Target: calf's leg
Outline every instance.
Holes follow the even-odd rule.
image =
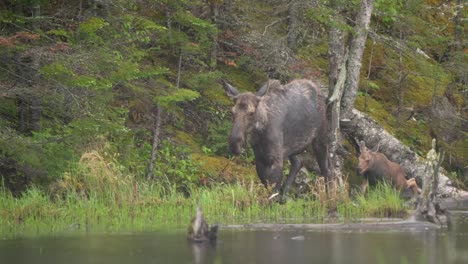
[[[415,178],[411,178],[406,181],[406,184],[407,188],[411,188],[413,192],[413,194],[415,194],[416,195],[421,193],[421,191],[418,186],[415,180]]]
[[[361,190],[363,194],[365,193],[368,187],[369,183],[368,178],[366,177],[364,177],[364,180],[361,187]]]

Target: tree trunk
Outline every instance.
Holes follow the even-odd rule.
[[[288,14],[288,28],[287,39],[288,47],[293,50],[296,48],[297,42],[298,27],[299,19],[299,9],[300,5],[299,0],[293,0],[289,3]]]
[[[350,118],[339,120],[343,131],[351,138],[353,138],[359,141],[363,140],[369,148],[373,148],[379,145],[379,152],[383,153],[391,160],[400,164],[404,169],[408,177],[415,177],[419,183],[424,178],[428,170],[428,166],[425,161],[420,158],[417,154],[389,133],[381,126],[365,114],[355,109],[353,109],[350,114]],[[445,174],[441,171],[438,178],[438,188],[437,192],[438,196],[443,198],[448,197],[456,197],[468,195],[468,192],[455,188],[452,183]]]
[[[211,69],[215,69],[215,68],[217,64],[218,48],[217,37],[215,34],[212,39],[212,45],[208,62],[209,66]],[[211,22],[218,28],[219,28],[218,22],[218,18],[220,10],[220,3],[217,1],[210,1]]]
[[[159,105],[160,104],[157,104],[153,113],[153,126],[152,128],[153,136],[151,154],[150,162],[148,167],[147,178],[148,180],[152,180],[154,178],[154,174],[153,172],[154,168],[154,164],[156,157],[158,147],[159,143],[159,138],[161,122],[161,109]]]
[[[327,101],[327,119],[329,123],[329,135],[328,142],[329,140],[330,166],[330,172],[332,180],[338,180],[339,186],[342,186],[344,161],[343,157],[340,155],[338,155],[338,150],[341,145],[342,141],[342,136],[340,132],[340,124],[339,122],[340,118],[341,100],[344,90],[345,86],[346,70],[346,61],[348,56],[346,51],[346,54],[342,60],[341,66],[339,68],[339,74],[334,81],[335,83],[333,87],[331,87]]]
[[[360,9],[356,18],[356,24],[354,28],[354,32],[349,45],[349,56],[347,62],[347,68],[345,89],[343,94],[341,111],[345,117],[351,113],[354,107],[354,104],[359,86],[359,81],[361,66],[362,55],[364,50],[372,12],[373,8],[374,0],[361,0]]]
[[[329,93],[327,101],[327,119],[329,123],[329,134],[330,172],[332,179],[339,179],[340,184],[343,178],[342,174],[344,163],[343,157],[337,155],[338,148],[341,144],[342,140],[339,123],[340,116],[341,100],[343,94],[346,75],[346,71],[347,51],[345,56],[345,36],[344,32],[336,27],[331,27],[329,34],[329,48],[328,52],[329,56]],[[335,1],[331,1],[330,5],[337,10],[340,11],[340,5]],[[340,23],[344,23],[340,16],[336,16]]]
[[[329,53],[330,55],[330,78],[329,76],[330,87],[328,100],[327,115],[329,123],[329,135],[330,157],[332,179],[337,179],[339,184],[342,182],[343,158],[338,154],[339,146],[341,146],[342,137],[340,133],[340,117],[348,114],[354,107],[354,102],[357,94],[362,56],[364,49],[372,11],[374,0],[362,0],[360,10],[356,17],[355,34],[351,38],[349,45],[345,48],[345,38],[343,33],[340,29],[332,27],[330,31]],[[333,1],[330,4],[339,12],[340,10],[340,3]]]
[[[462,19],[463,8],[464,6],[462,2],[462,0],[457,0],[456,9],[456,16],[454,17],[455,31],[455,48],[458,52],[463,50],[463,28],[464,30]]]

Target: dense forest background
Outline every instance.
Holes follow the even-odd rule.
[[[329,68],[329,29],[333,26],[352,33],[351,21],[360,1],[246,0],[66,0],[2,0],[0,5],[0,174],[4,186],[17,195],[33,184],[53,192],[60,192],[61,188],[84,189],[86,181],[73,172],[81,169],[92,171],[88,161],[100,162],[118,172],[143,180],[149,179],[185,191],[191,186],[256,180],[252,153],[247,151],[239,158],[233,159],[227,151],[227,137],[231,127],[230,108],[232,103],[224,94],[221,84],[223,78],[243,91],[254,91],[269,78],[280,79],[283,83],[296,78],[308,78],[320,83],[327,91]],[[360,87],[355,107],[368,114],[397,138],[423,157],[431,147],[431,138],[438,138],[438,147],[447,153],[443,166],[450,172],[452,179],[460,184],[468,183],[468,121],[467,117],[468,81],[468,56],[466,48],[466,4],[460,0],[378,0],[375,5],[361,69]],[[349,155],[346,165],[351,180],[354,173],[356,155]]]

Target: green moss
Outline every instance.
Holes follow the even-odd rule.
[[[196,138],[195,136],[180,130],[176,130],[174,131],[175,135],[175,140],[182,145],[184,145],[188,147],[192,152],[200,152],[200,146],[198,142],[197,143]]]
[[[358,164],[358,160],[357,158],[359,155],[358,151],[350,144],[348,140],[343,141],[343,145],[346,149],[350,151],[350,153],[344,161],[344,169],[347,181],[350,186],[361,185],[362,183],[363,178],[358,172],[356,168],[357,168]]]
[[[17,114],[17,109],[15,104],[15,100],[11,99],[3,99],[1,93],[0,95],[0,104],[0,116],[4,117],[8,117],[8,119],[13,119]]]
[[[220,66],[221,70],[225,73],[226,79],[230,84],[234,86],[241,92],[249,91],[252,92],[256,92],[260,87],[263,83],[267,81],[267,77],[265,75],[255,72],[247,73],[243,69],[239,68],[224,66]]]
[[[417,154],[421,156],[425,156],[426,151],[431,148],[431,142],[432,138],[430,136],[430,127],[426,122],[413,120],[406,120],[408,121],[403,121],[396,127],[396,131],[395,136],[400,139],[403,143],[413,149]]]
[[[217,182],[249,182],[257,179],[255,169],[253,166],[247,167],[242,166],[233,161],[223,157],[217,157],[209,156],[198,153],[193,155],[194,160],[200,163],[201,171],[203,171],[204,177],[212,177]]]
[[[414,107],[416,109],[422,109],[426,108],[430,106],[434,95],[437,97],[443,95],[446,85],[442,82],[436,81],[432,78],[417,76],[409,75],[409,84],[404,96],[404,100]]]
[[[298,50],[298,57],[306,63],[306,67],[313,67],[313,71],[317,72],[322,73],[323,69],[328,69],[328,45],[326,41],[320,43],[316,43],[316,45],[310,45],[303,47]],[[297,78],[304,78],[306,74],[302,74],[302,76],[294,76]],[[297,69],[301,74],[301,69]],[[326,74],[324,71],[323,73],[324,77]]]
[[[369,96],[357,96],[355,103],[355,108],[365,113],[370,115],[373,119],[385,128],[388,132],[393,133],[395,129],[391,126],[396,123],[395,116],[388,112],[381,103]],[[365,102],[367,99],[367,107],[365,107]]]
[[[448,144],[442,141],[439,141],[439,144],[442,144],[443,148],[446,152],[446,157],[448,157],[449,158],[445,160],[449,160],[451,164],[460,168],[466,167],[468,163],[468,132],[462,132],[464,136],[460,139],[450,144]],[[468,182],[468,178],[464,180]]]

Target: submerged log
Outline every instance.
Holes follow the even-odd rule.
[[[383,153],[391,160],[401,165],[409,176],[414,177],[420,183],[424,178],[428,170],[428,164],[412,150],[385,130],[384,128],[367,115],[353,108],[351,113],[347,115],[350,118],[340,120],[342,130],[350,138],[355,138],[359,141],[364,141],[368,147],[373,148],[379,145],[379,152]],[[438,178],[437,196],[441,198],[446,198],[450,197],[455,198],[468,195],[468,192],[458,189],[452,185],[452,181],[447,177],[441,167]]]

